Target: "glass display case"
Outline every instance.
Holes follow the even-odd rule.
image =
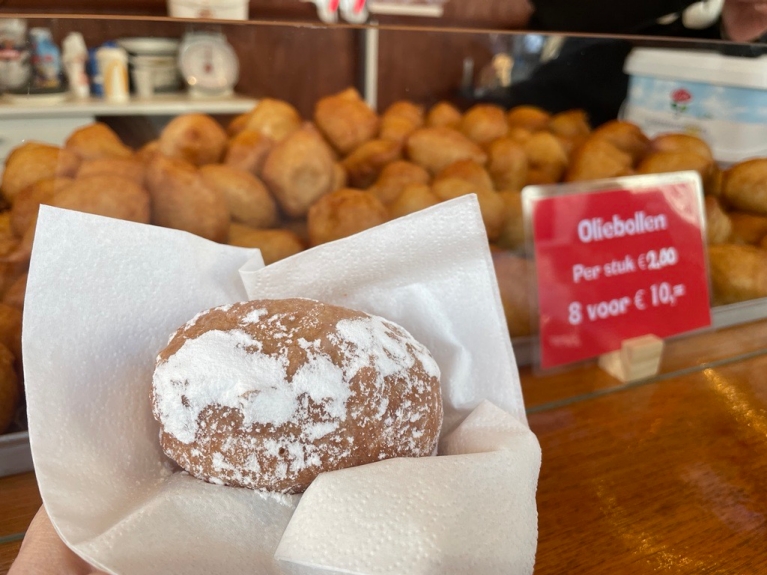
[[[145,221],[190,231],[214,241],[260,248],[268,263],[464,194],[478,194],[517,359],[521,366],[530,363],[535,324],[530,314],[520,190],[527,185],[696,169],[705,187],[711,260],[715,330],[765,316],[767,248],[767,171],[767,150],[763,149],[763,59],[758,48],[719,41],[639,37],[591,37],[399,26],[365,26],[120,17],[39,17],[7,15],[0,22],[4,50],[0,55],[0,155],[3,165],[3,306],[9,314],[6,345],[17,358],[24,287],[37,207],[70,196],[62,205],[108,215],[111,208],[81,198],[97,192],[87,186],[137,186],[151,195],[163,192],[150,166],[169,156],[165,172],[189,168],[205,189],[229,201],[218,222],[211,222],[190,191],[183,214],[161,213],[158,201]],[[670,353],[661,370],[664,374],[757,349],[762,343],[753,339],[733,348],[709,350],[707,357]],[[713,336],[706,333],[671,342],[670,349],[688,347]],[[14,437],[23,429],[23,408],[11,422],[2,422]],[[73,53],[72,37],[83,46]]]

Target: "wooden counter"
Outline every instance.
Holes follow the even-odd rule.
[[[622,386],[591,365],[568,373],[539,379],[524,370],[522,376],[531,427],[542,445],[543,461],[538,491],[539,537],[536,574],[696,573],[767,573],[767,427],[767,321],[678,342],[679,351],[666,358],[682,371],[648,382]],[[6,572],[17,551],[24,531],[40,504],[33,473],[0,479],[0,575]],[[726,356],[724,349],[744,354]]]

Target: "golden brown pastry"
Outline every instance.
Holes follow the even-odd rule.
[[[705,199],[705,209],[707,226],[706,231],[708,244],[717,244],[729,242],[733,229],[733,223],[729,216],[723,211],[717,199],[708,195]],[[765,231],[763,235],[767,234],[767,227]]]
[[[0,303],[0,343],[8,349],[16,359],[20,360],[22,357],[21,335],[22,331],[22,312],[19,310],[4,303]]]
[[[216,242],[223,243],[227,241],[230,218],[226,197],[219,191],[206,186],[199,171],[190,164],[178,159],[168,158],[159,154],[147,168],[147,185],[152,199],[152,222],[157,225],[186,231]]]
[[[4,211],[0,212],[0,237],[6,237],[13,236],[11,212],[9,209]]]
[[[723,243],[729,240],[729,243],[740,244],[748,244],[758,246],[767,234],[767,217],[754,215],[740,212],[732,212],[725,216],[731,223],[730,227],[731,231],[730,235],[719,243]],[[707,207],[710,200],[707,197]]]
[[[494,250],[492,255],[501,298],[510,335],[512,338],[529,336],[533,332],[531,318],[529,293],[532,268],[528,261],[511,253],[501,250]]]
[[[276,142],[280,142],[301,127],[302,121],[300,114],[293,106],[281,100],[266,98],[261,99],[250,115],[244,129],[256,131]]]
[[[249,301],[204,311],[173,334],[167,347],[159,353],[153,377],[151,401],[155,418],[160,422],[160,442],[164,452],[193,476],[214,483],[286,493],[302,493],[318,474],[396,457],[429,457],[436,448],[443,417],[439,379],[440,371],[428,350],[402,328],[382,318],[306,299]]]
[[[283,211],[290,217],[304,217],[312,204],[333,188],[336,176],[336,170],[332,153],[328,146],[313,126],[309,124],[294,132],[274,147],[267,157],[262,172],[262,178],[278,202]]]
[[[384,113],[381,119],[379,138],[393,141],[403,144],[409,135],[414,131],[424,125],[424,111],[423,107],[407,101],[398,101],[391,105]]]
[[[737,209],[751,212],[762,215],[767,215],[767,159],[754,159],[737,164],[726,170],[722,177],[722,197],[727,204]]]
[[[137,159],[131,158],[100,158],[102,159],[84,160],[80,165],[76,177],[79,178],[98,175],[115,176],[132,180],[139,185],[144,186],[145,166],[143,162]]]
[[[464,180],[473,184],[478,187],[493,190],[493,182],[487,171],[480,165],[470,160],[460,160],[449,165],[436,175],[434,181],[436,182],[443,179],[450,178],[456,178]]]
[[[516,126],[511,126],[506,137],[520,144],[523,144],[533,136],[533,132],[525,128],[520,127]]]
[[[395,200],[388,205],[389,213],[392,218],[401,217],[427,208],[437,204],[440,200],[431,190],[429,186],[425,184],[406,184]]]
[[[533,106],[529,106],[523,105],[512,108],[507,114],[507,120],[509,127],[522,128],[532,133],[538,131],[546,130],[551,119],[551,115],[543,109]]]
[[[308,229],[311,246],[314,246],[349,236],[383,223],[388,220],[388,213],[384,205],[373,195],[363,191],[346,188],[331,193],[323,197],[310,208],[308,215]]]
[[[395,200],[407,185],[412,184],[428,184],[430,180],[430,175],[425,169],[418,165],[404,160],[400,160],[391,163],[384,167],[374,185],[367,190],[376,196],[379,200],[385,204],[389,204]]]
[[[429,111],[426,118],[426,127],[441,127],[457,129],[460,125],[462,117],[461,113],[456,107],[449,103],[442,101],[434,105]]]
[[[348,187],[348,176],[345,168],[341,163],[335,162],[333,168],[333,183],[330,191],[334,191]]]
[[[646,156],[640,163],[637,168],[637,173],[644,174],[654,174],[674,172],[690,170],[691,171],[696,171],[700,174],[702,182],[704,186],[709,182],[713,174],[714,164],[712,160],[691,152],[683,151],[672,151],[670,152],[653,152]]]
[[[464,115],[461,121],[460,128],[461,132],[473,141],[480,145],[488,144],[494,140],[506,136],[508,129],[505,111],[498,106],[487,104],[477,104],[469,109]]]
[[[279,222],[279,216],[276,203],[262,182],[251,173],[224,165],[208,165],[200,168],[200,173],[206,186],[217,191],[225,197],[232,220],[256,228],[269,228],[277,226]]]
[[[633,172],[632,168],[633,160],[632,156],[620,150],[604,139],[598,138],[589,138],[584,144],[577,149],[573,156],[572,161],[567,171],[565,181],[578,181],[591,180],[629,175]]]
[[[504,223],[505,207],[503,200],[496,192],[457,178],[447,178],[434,182],[432,192],[442,201],[453,199],[467,194],[476,194],[489,240],[493,241],[499,236]]]
[[[646,154],[650,145],[650,141],[643,133],[639,127],[632,123],[618,120],[613,120],[602,125],[593,132],[592,137],[604,139],[621,151],[631,156],[634,164],[640,161]]]
[[[489,157],[488,164],[488,170],[496,189],[521,189],[527,182],[528,160],[522,145],[513,139],[507,137],[496,140],[489,145],[488,152]]]
[[[375,139],[364,143],[344,159],[341,163],[345,170],[349,183],[354,187],[361,189],[367,188],[375,182],[384,166],[401,158],[401,144],[395,140]]]
[[[230,121],[226,128],[227,135],[232,138],[234,137],[242,131],[246,129],[247,124],[251,115],[250,111],[246,113],[243,113],[236,116]]]
[[[19,193],[10,212],[11,216],[11,225],[13,233],[18,237],[22,237],[28,228],[31,222],[36,215],[41,204],[52,205],[52,201],[55,193],[73,182],[72,178],[49,178],[39,181],[27,187]]]
[[[79,178],[56,192],[50,202],[51,206],[97,215],[141,223],[150,223],[150,198],[148,192],[132,180],[115,176],[89,176],[83,178]]]
[[[6,294],[22,275],[25,275],[28,269],[28,254],[26,259],[21,258],[21,242],[17,240],[16,244],[16,248],[13,252],[9,252],[0,262],[0,294]]]
[[[556,135],[571,139],[576,138],[582,138],[588,136],[591,131],[587,115],[585,111],[576,109],[559,113],[553,116],[550,121],[548,127],[551,132]]]
[[[564,173],[568,163],[568,158],[567,154],[558,138],[547,132],[536,132],[523,145],[523,149],[528,161],[528,182],[531,175],[541,172],[546,176],[548,180],[554,182],[559,181]]]
[[[90,160],[104,158],[129,158],[133,156],[133,150],[125,145],[116,133],[104,123],[97,122],[76,130],[70,135],[65,144],[65,148],[78,156],[83,160]]]
[[[480,164],[485,164],[487,157],[486,153],[476,144],[457,131],[449,128],[437,127],[433,128],[422,128],[412,133],[407,142],[407,153],[410,160],[422,166],[435,175],[451,164],[457,161],[467,159]]]
[[[212,118],[204,114],[186,114],[175,118],[164,128],[160,135],[159,142],[159,151],[167,157],[182,160],[197,166],[219,162],[223,155],[227,144],[227,135],[223,128]]]
[[[652,150],[658,152],[680,152],[693,153],[713,161],[713,156],[709,146],[701,138],[686,134],[676,133],[674,134],[666,134],[660,135],[654,138],[651,143]]]
[[[359,93],[354,88],[348,88],[340,93],[320,99],[316,104],[314,114],[314,119],[317,126],[324,135],[341,154],[346,155],[365,142],[374,138],[379,130],[379,119],[375,112],[363,101]]]
[[[2,191],[5,198],[12,204],[17,196],[22,190],[40,180],[56,177],[74,177],[80,163],[80,158],[70,151],[53,146],[34,142],[28,142],[14,149],[7,158],[2,178]]]
[[[19,310],[23,310],[28,273],[23,273],[12,282],[4,292],[2,299],[2,303]]]
[[[268,137],[254,130],[243,130],[231,139],[228,144],[224,159],[224,163],[231,167],[247,171],[256,176],[260,175],[266,159],[273,146],[274,142]]]
[[[292,231],[285,229],[258,229],[250,228],[241,224],[231,223],[229,230],[229,245],[250,248],[258,248],[261,252],[265,265],[268,265],[296,254],[304,250],[305,246],[302,240]]]
[[[145,144],[137,151],[134,158],[144,164],[149,164],[155,156],[160,153],[159,148],[159,140],[151,140]]]
[[[18,380],[14,366],[14,355],[4,345],[0,344],[0,434],[4,433],[10,426],[14,419],[20,396]]]
[[[524,247],[525,241],[525,234],[521,192],[514,190],[505,190],[498,193],[505,205],[504,219],[503,226],[497,239],[497,243],[501,248],[516,250]]]
[[[718,305],[722,305],[760,298],[767,297],[767,251],[753,246],[726,244],[709,246],[709,259],[714,301]]]

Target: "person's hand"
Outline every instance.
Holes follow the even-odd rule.
[[[44,508],[42,506],[31,523],[21,546],[19,554],[7,575],[106,575],[101,571],[95,570],[75,554],[63,543],[54,529]]]
[[[755,40],[767,31],[767,0],[726,0],[722,12],[722,24],[726,35],[729,39],[740,42],[745,42]]]

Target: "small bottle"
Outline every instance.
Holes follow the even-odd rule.
[[[32,60],[34,75],[33,87],[40,89],[57,89],[61,88],[61,78],[62,74],[60,53],[58,48],[53,41],[51,31],[46,28],[32,28],[30,31],[30,38],[33,49],[33,56]]]
[[[129,90],[127,64],[128,60],[127,52],[123,48],[106,46],[101,48],[97,52],[97,56],[98,66],[102,77],[104,97],[107,101],[124,102],[129,99]]]
[[[86,72],[86,64],[88,57],[88,51],[82,34],[78,32],[71,32],[64,40],[62,44],[63,50],[63,59],[70,90],[75,97],[83,99],[88,98],[90,91],[89,81]]]

